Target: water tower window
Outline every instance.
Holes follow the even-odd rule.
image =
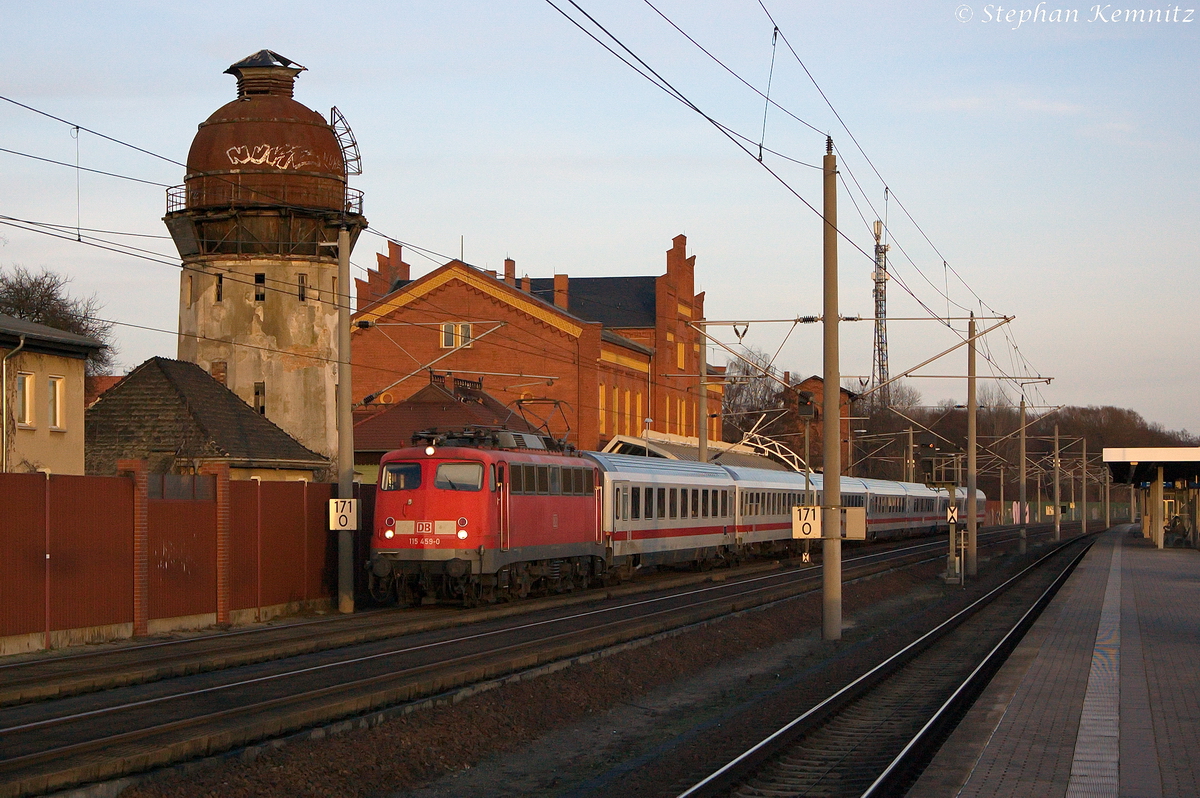
[[[215,293],[215,302],[223,302],[223,274],[216,274]]]
[[[298,282],[298,298],[300,302],[306,302],[307,286],[307,274],[298,274],[297,278]]]
[[[212,361],[210,371],[212,378],[223,385],[227,384],[227,361]]]
[[[265,301],[266,294],[265,273],[256,273],[254,278],[255,288],[255,301]]]
[[[253,408],[261,415],[265,415],[265,382],[256,382],[254,385],[254,401]]]

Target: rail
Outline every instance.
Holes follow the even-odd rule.
[[[913,661],[924,652],[1006,591],[1068,547],[1079,542],[1080,537],[1062,542],[1026,568],[1008,579],[951,617],[768,736],[680,794],[676,798],[709,798],[726,793],[750,779],[776,757],[794,746],[808,734],[828,722]],[[1090,540],[1082,553],[1076,556],[1006,634],[978,667],[953,691],[952,695],[876,778],[862,798],[892,794],[897,782],[908,775],[914,758],[926,754],[930,742],[964,701],[973,700],[975,693],[969,688],[978,686],[982,675],[992,673],[988,669],[1009,652],[1070,574],[1092,544]]]

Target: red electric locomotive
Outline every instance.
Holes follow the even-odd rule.
[[[600,511],[600,480],[596,464],[579,456],[548,450],[542,437],[507,431],[468,431],[446,435],[417,436],[414,447],[390,452],[382,458],[376,497],[369,580],[371,594],[376,600],[418,603],[425,597],[473,604],[526,596],[534,588],[557,592],[583,587],[606,570]]]

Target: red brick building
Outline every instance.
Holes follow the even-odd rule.
[[[658,276],[578,278],[559,273],[551,278],[517,279],[515,261],[505,260],[505,274],[482,271],[455,260],[413,280],[398,245],[392,244],[365,280],[358,280],[352,349],[355,401],[387,404],[401,401],[427,385],[429,368],[470,379],[487,378],[488,392],[509,405],[523,399],[550,421],[552,433],[583,449],[600,448],[613,434],[640,435],[647,417],[653,430],[688,436],[697,436],[700,338],[688,323],[703,318],[704,295],[694,293],[694,257],[686,254],[686,238],[680,234],[666,253],[666,271]],[[718,386],[709,386],[709,437],[719,438],[721,397]]]

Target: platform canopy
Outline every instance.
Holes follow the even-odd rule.
[[[1162,447],[1158,448],[1103,448],[1103,458],[1115,482],[1123,484],[1153,482],[1158,478],[1158,468],[1162,466],[1164,484],[1183,482],[1192,487],[1200,481],[1200,447]]]

